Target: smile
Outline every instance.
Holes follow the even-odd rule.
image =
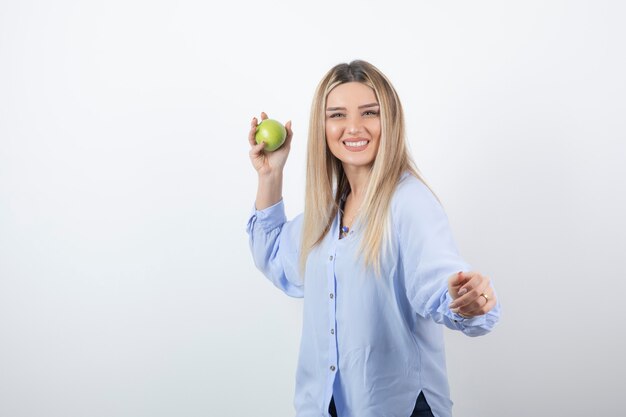
[[[349,150],[352,151],[361,151],[365,149],[369,143],[370,141],[368,140],[359,138],[358,140],[352,140],[348,141],[348,140],[343,141],[344,146]]]

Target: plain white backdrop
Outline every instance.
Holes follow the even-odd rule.
[[[476,269],[493,278],[503,306],[502,320],[491,335],[474,339],[446,330],[448,366],[455,417],[545,416],[615,416],[620,414],[626,368],[624,326],[626,211],[626,7],[620,1],[486,1],[402,2],[398,1],[230,2],[119,0],[105,2],[2,0],[0,4],[0,417],[291,416],[302,303],[279,292],[253,266],[244,229],[256,194],[256,177],[248,158],[247,135],[250,119],[263,111],[284,122],[292,119],[295,136],[285,175],[284,197],[289,218],[303,210],[305,149],[309,109],[316,84],[332,65],[358,58],[374,63],[393,81],[404,105],[411,151],[423,174],[443,202],[462,256]]]

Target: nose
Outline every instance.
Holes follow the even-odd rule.
[[[361,131],[362,127],[361,118],[357,116],[358,117],[354,117],[350,118],[348,123],[347,130],[349,134],[354,135],[359,132]]]

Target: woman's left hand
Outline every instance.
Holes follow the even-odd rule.
[[[484,276],[477,272],[460,272],[451,276],[448,281],[448,289],[449,293],[453,299],[449,306],[452,311],[465,317],[472,317],[485,314],[491,310],[497,303],[496,297],[488,277]]]

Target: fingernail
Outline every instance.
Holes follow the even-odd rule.
[[[467,294],[467,290],[468,289],[462,288],[458,291],[458,295],[461,296],[465,294],[466,292]]]

